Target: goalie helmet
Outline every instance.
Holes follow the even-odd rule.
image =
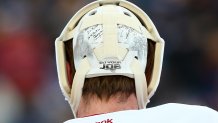
[[[145,108],[151,97],[152,97],[158,86],[161,72],[164,46],[164,40],[159,35],[154,25],[148,16],[139,8],[135,5],[125,0],[99,0],[85,6],[74,15],[55,42],[56,46],[56,52],[57,68],[60,87],[64,95],[68,101],[72,109],[74,115],[76,118],[76,114],[82,94],[82,89],[84,84],[85,78],[90,78],[100,76],[117,75],[121,75],[129,77],[135,80],[136,93],[139,109]],[[147,61],[147,52],[148,48],[147,41],[149,40],[155,43],[154,61],[152,69],[151,79],[148,83],[145,76],[145,72]],[[70,41],[72,45],[73,62],[74,60],[73,68],[75,68],[75,74],[72,82],[68,82],[66,60],[66,45]],[[68,84],[72,83],[72,86]]]

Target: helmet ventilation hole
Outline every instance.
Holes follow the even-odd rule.
[[[134,56],[136,57],[134,58],[138,60],[138,56]]]
[[[130,13],[126,12],[124,12],[124,14],[130,17],[131,17]]]
[[[96,9],[95,11],[92,11],[89,15],[91,16],[96,14],[97,13]]]

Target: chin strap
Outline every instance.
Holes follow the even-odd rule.
[[[140,64],[138,60],[134,58],[132,63],[131,65],[131,69],[134,75],[135,83],[136,93],[139,109],[147,108],[146,107],[147,103],[149,102],[148,99],[147,87],[147,83],[145,75],[143,69],[142,69]]]
[[[76,71],[73,81],[73,85],[71,90],[71,94],[69,102],[72,110],[73,110],[74,117],[76,118],[76,115],[78,108],[82,95],[82,89],[84,84],[85,78],[86,75],[90,68],[90,65],[87,58],[84,58],[81,62],[77,70]]]

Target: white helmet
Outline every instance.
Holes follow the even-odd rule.
[[[159,35],[154,25],[148,16],[139,8],[135,5],[125,0],[99,0],[85,6],[75,14],[66,26],[60,36],[56,40],[56,54],[57,66],[60,88],[71,106],[75,117],[82,94],[82,90],[85,78],[90,78],[99,76],[116,75],[121,75],[136,79],[135,80],[136,94],[139,108],[144,109],[156,90],[159,83],[162,65],[164,45],[164,40]],[[72,87],[68,84],[66,62],[66,51],[65,46],[67,41],[71,41],[72,45],[74,60],[74,67],[76,71],[74,77]],[[145,75],[145,71],[147,62],[147,41],[148,39],[154,42],[155,44],[154,62],[150,81],[148,86]]]

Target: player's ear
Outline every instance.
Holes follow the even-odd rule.
[[[72,76],[72,70],[70,66],[70,63],[68,62],[66,62],[67,75],[69,87],[71,88],[72,86],[73,77]]]

